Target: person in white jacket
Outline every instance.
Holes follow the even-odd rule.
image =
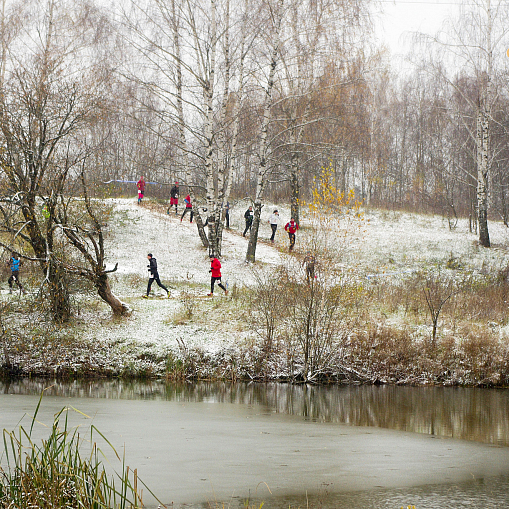
[[[279,214],[277,208],[270,217],[268,221],[270,225],[272,230],[272,234],[270,240],[273,244],[279,221]]]

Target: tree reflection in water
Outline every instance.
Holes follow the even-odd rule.
[[[343,423],[358,426],[372,426],[397,430],[430,434],[505,446],[509,446],[509,390],[498,389],[427,387],[367,386],[318,386],[269,383],[235,383],[202,382],[190,383],[137,382],[121,380],[77,381],[72,382],[22,379],[9,382],[0,382],[0,392],[7,394],[40,394],[43,389],[52,386],[45,393],[49,396],[117,399],[167,400],[181,402],[201,402],[260,406],[264,411],[299,416],[316,421]]]

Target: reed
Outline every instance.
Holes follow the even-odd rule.
[[[8,466],[4,469],[0,466],[0,509],[14,508],[18,509],[39,508],[131,509],[143,507],[141,487],[146,485],[137,477],[137,470],[131,470],[119,456],[111,444],[93,425],[90,429],[90,437],[91,451],[89,455],[82,455],[84,439],[78,432],[77,428],[72,429],[69,424],[68,413],[70,409],[64,408],[55,415],[49,436],[38,444],[31,437],[41,401],[40,399],[29,429],[22,426],[11,432],[3,430],[3,464]],[[122,466],[120,473],[108,474],[102,461],[103,452],[93,439],[98,434],[112,450]]]

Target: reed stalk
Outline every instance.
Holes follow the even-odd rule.
[[[21,426],[15,431],[3,430],[3,453],[0,458],[5,468],[0,467],[0,509],[70,508],[91,509],[135,509],[143,507],[142,493],[138,488],[140,484],[153,494],[138,477],[137,470],[132,470],[125,464],[125,458],[121,459],[112,445],[93,425],[90,429],[90,441],[84,439],[78,432],[78,428],[70,428],[68,414],[70,410],[80,412],[71,408],[64,408],[55,415],[49,436],[38,444],[31,438],[42,398],[42,394],[29,429]],[[121,471],[108,474],[102,461],[105,456],[95,440],[98,434],[121,463]],[[89,442],[91,446],[90,454],[83,454],[83,444]]]

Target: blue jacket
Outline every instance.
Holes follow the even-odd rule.
[[[21,262],[20,259],[12,258],[11,256],[10,263],[10,267],[12,272],[19,272]]]

